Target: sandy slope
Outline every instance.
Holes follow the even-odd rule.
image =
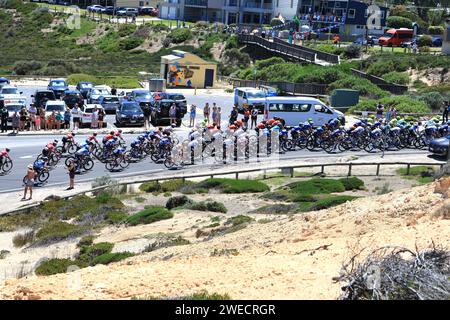
[[[174,296],[185,295],[205,289],[211,292],[227,293],[234,299],[337,299],[341,284],[333,282],[332,278],[338,275],[342,263],[351,253],[352,249],[367,247],[372,248],[389,245],[425,247],[432,241],[450,247],[450,222],[448,211],[446,217],[437,214],[441,206],[449,204],[440,193],[435,193],[434,183],[430,185],[401,190],[386,195],[359,199],[332,209],[286,217],[266,224],[254,223],[241,231],[188,245],[161,249],[114,264],[83,269],[73,273],[6,281],[0,292],[1,299],[128,299],[134,296]],[[210,256],[214,249],[238,249],[239,255]],[[326,249],[312,250],[325,245]]]

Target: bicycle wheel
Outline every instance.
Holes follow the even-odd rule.
[[[175,166],[175,162],[171,159],[173,158],[168,157],[170,158],[166,158],[164,162],[164,166],[169,169]]]
[[[119,165],[122,169],[126,169],[129,165],[130,163],[123,158],[119,163]]]
[[[77,151],[77,147],[76,145],[72,143],[72,144],[69,145],[67,152],[72,155]]]
[[[87,171],[91,170],[94,166],[94,163],[92,159],[86,159],[83,163],[83,168]]]
[[[12,168],[13,167],[13,163],[10,159],[6,159],[2,167],[2,171],[5,173],[9,172]]]
[[[39,173],[38,178],[37,178],[39,182],[43,183],[47,181],[49,177],[49,172],[47,171],[43,171]]]
[[[106,170],[111,171],[115,169],[117,165],[116,161],[114,159],[113,161],[109,161],[105,163],[105,166]]]
[[[69,156],[67,159],[66,157],[65,164],[67,167],[71,161],[72,161],[76,162],[76,158],[73,156]]]

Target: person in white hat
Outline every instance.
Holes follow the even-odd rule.
[[[32,199],[32,189],[34,185],[34,183],[35,173],[33,164],[29,164],[31,165],[28,165],[27,173],[24,179],[25,184],[24,195],[22,199],[22,200],[26,200],[27,193],[28,189],[30,193],[30,197],[27,199],[30,200]]]

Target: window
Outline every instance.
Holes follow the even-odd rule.
[[[399,36],[400,39],[410,39],[412,36],[412,34],[404,33],[400,33]]]
[[[144,1],[139,1],[139,5],[140,7],[144,6]]]
[[[353,9],[349,9],[348,12],[348,18],[355,18],[355,11],[357,10]]]
[[[332,114],[330,110],[323,105],[319,104],[315,104],[314,106],[315,110],[315,112],[325,113],[330,114]]]
[[[341,3],[337,1],[335,3],[335,7],[340,7],[340,5]]]
[[[306,104],[278,103],[273,103],[269,105],[269,111],[284,112],[307,112],[311,109],[311,105],[310,104]]]

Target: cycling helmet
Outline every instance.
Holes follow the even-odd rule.
[[[276,120],[274,119],[269,119],[267,122],[267,124],[272,125],[274,124]]]
[[[7,152],[10,152],[10,149],[9,148],[5,148],[6,153]]]
[[[265,127],[266,126],[262,123],[259,123],[257,126],[258,129],[264,129]]]
[[[235,130],[237,127],[236,125],[231,125],[230,124],[229,129]]]

